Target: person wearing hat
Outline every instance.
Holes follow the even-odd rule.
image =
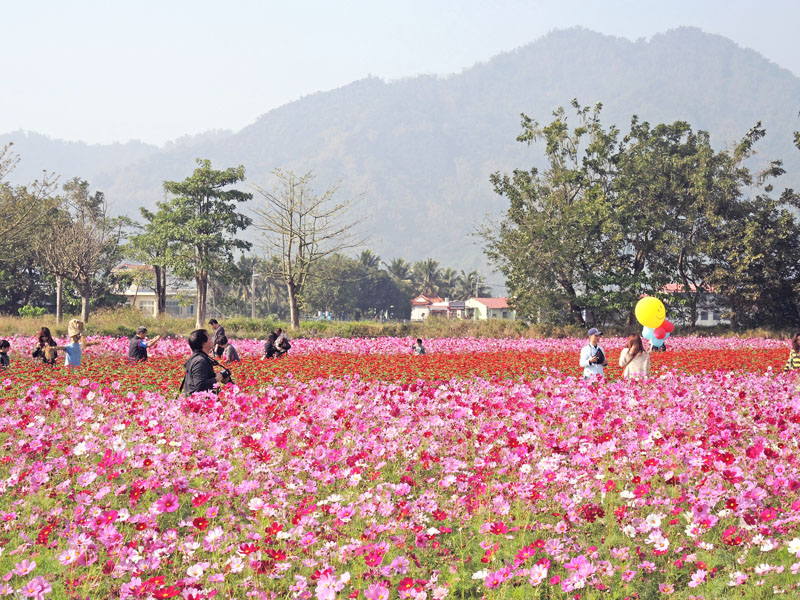
[[[83,348],[99,344],[99,341],[88,342],[83,334],[84,328],[84,323],[77,319],[72,319],[68,324],[68,336],[71,341],[64,346],[56,346],[56,349],[61,350],[65,352],[65,367],[74,368],[81,366]]]
[[[147,328],[143,326],[139,326],[136,335],[130,340],[128,356],[128,360],[132,362],[143,362],[148,360],[148,347],[151,348],[155,347],[160,338],[157,336],[148,341],[146,338]]]
[[[595,376],[603,377],[603,369],[608,363],[603,350],[599,343],[602,332],[596,328],[592,328],[588,331],[589,343],[584,346],[581,351],[579,365],[584,368],[583,377],[588,378]]]

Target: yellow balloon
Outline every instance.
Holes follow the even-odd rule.
[[[635,315],[640,324],[646,327],[655,329],[661,325],[665,319],[666,313],[664,305],[661,301],[654,297],[647,296],[639,300],[635,308]]]

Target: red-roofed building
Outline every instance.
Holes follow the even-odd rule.
[[[515,311],[509,308],[507,298],[470,298],[465,303],[466,307],[467,317],[478,320],[503,319],[515,320],[516,316]]]
[[[466,312],[465,302],[461,301],[452,301],[435,296],[428,296],[423,294],[416,297],[411,301],[412,307],[410,320],[415,321],[423,321],[430,317],[434,317],[462,319],[465,318]]]
[[[411,300],[411,312],[410,319],[413,321],[422,321],[429,317],[433,312],[432,308],[434,304],[439,304],[445,301],[437,296],[430,296],[423,294],[421,294]]]

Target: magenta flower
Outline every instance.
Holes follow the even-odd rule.
[[[177,496],[171,492],[168,492],[161,497],[156,503],[156,508],[159,513],[175,512],[179,507],[179,501]]]

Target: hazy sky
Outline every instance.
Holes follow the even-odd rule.
[[[796,40],[800,11],[799,0],[552,0],[548,2],[500,0],[305,1],[101,0],[3,1],[0,16],[0,133],[24,128],[64,139],[102,143],[135,139],[156,143],[216,128],[238,130],[271,109],[316,91],[332,89],[371,74],[389,80],[423,73],[452,74],[499,53],[530,43],[553,29],[583,26],[603,33],[635,39],[687,24],[723,35],[800,75],[800,53]]]

